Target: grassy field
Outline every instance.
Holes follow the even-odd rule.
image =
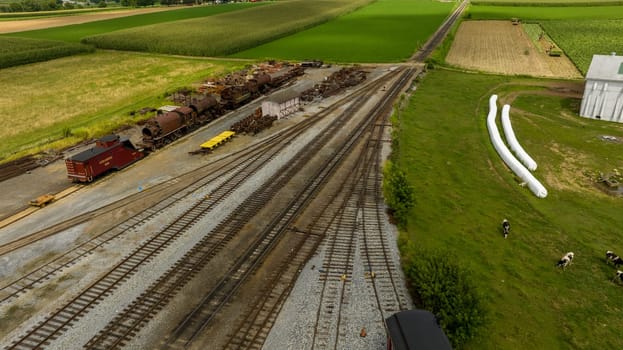
[[[430,72],[419,86],[408,108],[397,118],[400,124],[398,160],[415,189],[416,204],[409,222],[406,236],[420,246],[454,253],[473,273],[489,309],[489,325],[468,349],[581,349],[622,348],[619,325],[623,322],[623,287],[611,282],[616,270],[604,262],[605,250],[623,251],[618,228],[623,225],[621,198],[610,197],[595,189],[585,173],[623,170],[623,144],[604,141],[599,136],[609,134],[623,139],[623,125],[575,117],[580,100],[543,95],[547,81],[533,80],[436,70]],[[520,143],[539,165],[535,175],[550,192],[546,199],[537,199],[527,188],[519,186],[517,180],[505,166],[491,145],[485,123],[489,96],[497,93],[502,101],[518,94],[511,106],[511,120]],[[575,253],[574,264],[564,272],[553,266],[567,250]],[[500,222],[507,217],[512,225],[509,239],[501,238]]]
[[[214,56],[231,54],[285,36],[339,16],[371,2],[371,0],[321,0],[315,1],[296,0],[275,2],[266,5],[200,19],[194,19],[163,24],[140,27],[86,38],[84,42],[95,45],[100,48],[163,53],[198,56]]]
[[[0,69],[8,67],[43,61],[68,56],[75,55],[80,53],[93,52],[94,48],[86,45],[56,41],[6,37],[0,37]]]
[[[112,19],[53,28],[6,34],[8,36],[54,40],[59,40],[73,42],[79,42],[84,37],[102,34],[125,29],[189,19],[200,18],[243,9],[264,4],[262,3],[240,3],[217,6],[194,6],[190,8],[182,8],[174,10],[145,14],[136,15]]]
[[[480,20],[501,19],[509,19],[515,17],[525,20],[555,20],[588,19],[597,20],[604,19],[623,19],[623,6],[595,6],[591,7],[579,6],[557,7],[542,7],[524,6],[520,7],[510,6],[471,5],[466,14],[467,18]]]
[[[427,0],[379,0],[357,11],[320,26],[232,55],[232,57],[297,59],[302,60],[312,58],[341,62],[394,62],[403,60],[411,56],[418,47],[422,45],[448,15],[454,4]]]
[[[0,97],[0,120],[5,127],[0,130],[0,159],[13,158],[26,152],[33,152],[50,147],[67,146],[86,138],[103,135],[125,124],[134,123],[138,120],[130,116],[128,112],[138,110],[144,107],[159,107],[164,101],[164,92],[188,85],[204,78],[241,68],[242,62],[226,62],[202,59],[163,57],[152,55],[106,52],[99,52],[91,55],[69,57],[26,66],[3,69],[0,75],[0,84],[5,92]],[[73,135],[64,139],[66,133]]]

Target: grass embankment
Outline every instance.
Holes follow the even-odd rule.
[[[152,13],[132,15],[118,18],[45,29],[5,34],[11,36],[39,39],[56,40],[79,43],[82,38],[90,36],[108,33],[119,30],[189,19],[201,18],[239,10],[261,5],[265,3],[241,3],[218,6],[196,6]],[[183,37],[183,31],[177,34]]]
[[[314,58],[337,62],[397,62],[408,58],[430,37],[452,10],[454,4],[428,0],[379,0],[361,9],[330,22],[296,34],[232,55],[232,57],[294,59],[301,60]]]
[[[139,54],[99,52],[88,56],[75,56],[27,66],[4,69],[0,77],[0,84],[7,93],[0,95],[0,122],[7,127],[0,129],[0,159],[9,159],[51,148],[60,148],[71,145],[84,139],[104,135],[123,125],[131,124],[150,115],[132,117],[128,113],[146,107],[158,107],[166,102],[164,93],[196,82],[206,77],[219,75],[242,67],[244,63],[182,58],[151,56]]]
[[[96,49],[90,46],[74,43],[69,43],[57,41],[28,39],[22,38],[0,37],[0,69],[9,67],[50,60],[56,58],[74,55],[82,53],[92,52]]]
[[[148,26],[114,32],[109,34],[88,37],[83,40],[84,43],[92,44],[100,48],[197,56],[215,56],[231,54],[305,29],[349,12],[370,2],[373,0],[320,0],[316,1],[296,0],[294,1],[282,1],[234,12],[202,18]]]
[[[486,297],[485,302],[489,311],[489,325],[468,349],[577,349],[622,348],[619,325],[623,322],[623,287],[612,282],[616,268],[605,264],[605,250],[623,251],[618,229],[623,225],[623,202],[598,191],[584,172],[610,172],[615,168],[623,171],[623,144],[604,140],[599,136],[610,135],[623,138],[623,125],[575,117],[580,100],[540,95],[548,81],[461,73],[439,70],[429,72],[418,88],[409,106],[400,116],[398,163],[415,189],[415,204],[404,236],[424,249],[447,251],[460,259],[459,263],[470,269],[478,286]],[[505,166],[491,145],[485,123],[489,96],[498,93],[502,102],[515,94],[521,94],[511,105],[511,120],[520,143],[539,165],[535,175],[550,192],[546,199],[537,199],[527,188],[519,186],[517,180]],[[575,253],[574,263],[564,272],[553,266],[568,250]],[[502,237],[500,223],[505,217],[511,221],[512,229],[508,240]]]

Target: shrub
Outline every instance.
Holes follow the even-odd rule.
[[[384,191],[387,204],[390,209],[390,213],[398,226],[405,227],[407,222],[407,218],[410,210],[415,204],[415,198],[413,193],[413,189],[407,180],[405,172],[392,162],[388,161],[384,171]]]
[[[475,336],[479,328],[485,323],[486,313],[480,296],[471,280],[470,272],[461,267],[456,257],[444,252],[429,252],[416,248],[410,241],[403,245],[403,268],[417,308],[429,310],[436,315],[441,326],[451,342],[454,348],[461,348],[471,339]]]

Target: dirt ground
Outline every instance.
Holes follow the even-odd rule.
[[[110,11],[93,13],[88,13],[77,15],[57,17],[22,20],[4,21],[0,21],[0,33],[10,33],[17,32],[63,26],[110,19],[134,15],[178,9],[174,7],[158,7],[156,8],[148,8]]]
[[[520,25],[514,25],[509,21],[466,21],[460,25],[451,48],[446,58],[447,63],[465,68],[488,72],[515,75],[524,75],[555,78],[574,78],[579,79],[583,76],[566,56],[556,57],[551,57],[537,49]]]

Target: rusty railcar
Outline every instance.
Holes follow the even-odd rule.
[[[223,113],[222,109],[218,101],[213,95],[208,95],[200,99],[194,101],[189,107],[195,111],[197,117],[197,121],[201,124],[206,123],[215,119]]]
[[[187,107],[180,107],[172,111],[158,115],[148,121],[142,130],[143,140],[143,147],[153,150],[161,147],[165,144],[169,143],[185,134],[191,129],[195,128],[198,124],[196,120],[197,114],[194,109]]]
[[[68,176],[68,178],[75,182],[91,182],[97,177],[111,170],[119,170],[144,157],[143,153],[135,148],[133,144],[126,138],[122,138],[118,135],[108,135],[98,140],[97,139],[95,146],[70,157],[65,160]]]

